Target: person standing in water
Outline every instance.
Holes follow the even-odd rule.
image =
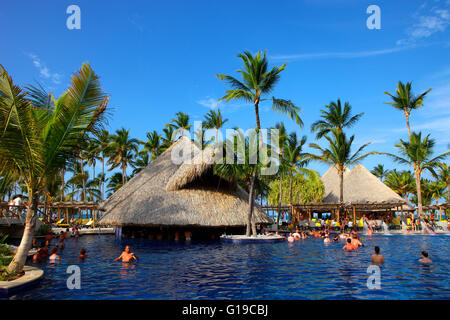
[[[114,259],[114,261],[117,261],[122,260],[122,262],[129,263],[133,262],[134,260],[138,261],[139,259],[134,253],[130,251],[130,247],[131,246],[127,245],[122,253],[118,258]]]
[[[422,258],[418,261],[425,264],[429,264],[433,262],[432,261],[428,256],[428,252],[426,251],[422,251]]]
[[[377,246],[376,245],[374,249],[376,253],[371,256],[371,264],[374,265],[379,265],[377,266],[384,264],[384,258],[380,253],[380,248]]]
[[[347,241],[346,245],[343,248],[343,250],[352,251],[357,249],[352,243],[352,242],[351,238],[348,238]]]

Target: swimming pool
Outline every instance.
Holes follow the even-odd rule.
[[[180,243],[143,239],[124,239],[117,241],[110,235],[91,235],[66,241],[66,247],[61,256],[61,261],[58,265],[36,264],[46,272],[43,280],[34,288],[9,298],[12,299],[450,299],[450,264],[449,249],[450,235],[375,235],[369,238],[362,236],[362,242],[367,245],[355,252],[342,251],[343,242],[326,244],[320,239],[306,239],[295,243],[249,244],[240,245],[215,242]],[[379,245],[386,261],[381,270],[381,290],[371,290],[367,288],[367,270],[374,245]],[[68,265],[78,265],[81,270],[81,289],[67,289],[66,281],[69,276],[66,272]],[[135,264],[125,264],[113,261],[128,243],[141,260]],[[422,250],[427,250],[434,264],[425,266],[417,262]],[[87,248],[88,257],[83,263],[77,258],[80,248]]]

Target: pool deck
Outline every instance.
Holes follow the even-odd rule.
[[[28,288],[38,283],[43,276],[44,275],[44,271],[35,267],[31,266],[24,266],[23,270],[25,274],[19,278],[11,281],[0,281],[0,297],[9,296],[13,294]]]
[[[114,234],[114,228],[112,227],[104,227],[100,228],[83,228],[79,229],[79,231],[80,235],[90,235],[109,234]],[[56,227],[52,228],[52,232],[59,233],[66,230],[67,229],[62,227],[60,228],[58,227],[54,228]],[[72,234],[72,228],[69,228],[69,232],[71,236]]]

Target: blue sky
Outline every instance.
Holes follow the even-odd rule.
[[[89,61],[100,77],[105,91],[111,95],[110,106],[115,108],[109,130],[113,131],[121,127],[130,128],[133,136],[144,140],[146,132],[161,129],[179,111],[187,112],[193,120],[201,120],[210,107],[219,107],[229,120],[227,126],[247,129],[255,125],[253,107],[240,103],[216,103],[228,87],[214,76],[218,73],[233,74],[241,65],[236,55],[243,50],[267,50],[271,66],[289,62],[274,93],[276,97],[290,99],[303,109],[301,116],[305,125],[301,131],[292,121],[271,111],[269,104],[262,108],[261,117],[262,127],[269,127],[283,120],[289,129],[308,136],[308,142],[315,142],[309,126],[318,119],[321,107],[338,98],[351,103],[355,113],[364,112],[363,118],[351,131],[356,134],[355,148],[366,142],[372,142],[367,151],[393,152],[398,139],[407,137],[404,115],[383,102],[390,101],[383,91],[394,92],[397,81],[413,81],[413,89],[417,94],[433,87],[422,109],[412,113],[411,128],[428,133],[437,140],[436,153],[446,152],[450,137],[450,0],[428,1],[299,0],[295,1],[99,1],[0,1],[0,25],[1,39],[0,62],[20,85],[39,82],[58,96],[66,87],[72,74],[85,61]],[[73,3],[81,8],[81,30],[68,30],[66,26],[66,8]],[[381,30],[369,30],[366,25],[368,5],[377,4],[381,10]],[[384,156],[373,156],[362,163],[369,169],[380,162],[390,169],[398,166]],[[327,167],[313,163],[311,167],[323,173]]]

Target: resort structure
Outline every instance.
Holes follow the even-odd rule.
[[[191,238],[218,238],[222,233],[233,234],[243,234],[247,220],[248,204],[248,194],[239,185],[231,183],[215,175],[213,171],[214,162],[212,147],[201,150],[188,138],[183,136],[146,168],[140,172],[103,203],[101,207],[105,212],[103,218],[99,221],[99,225],[121,227],[123,237],[143,236],[153,238],[178,239]],[[272,220],[255,204],[254,216],[256,224],[264,225],[271,224]],[[172,152],[182,152],[187,150],[191,151],[185,155],[180,156],[186,160],[177,165],[172,159]]]

